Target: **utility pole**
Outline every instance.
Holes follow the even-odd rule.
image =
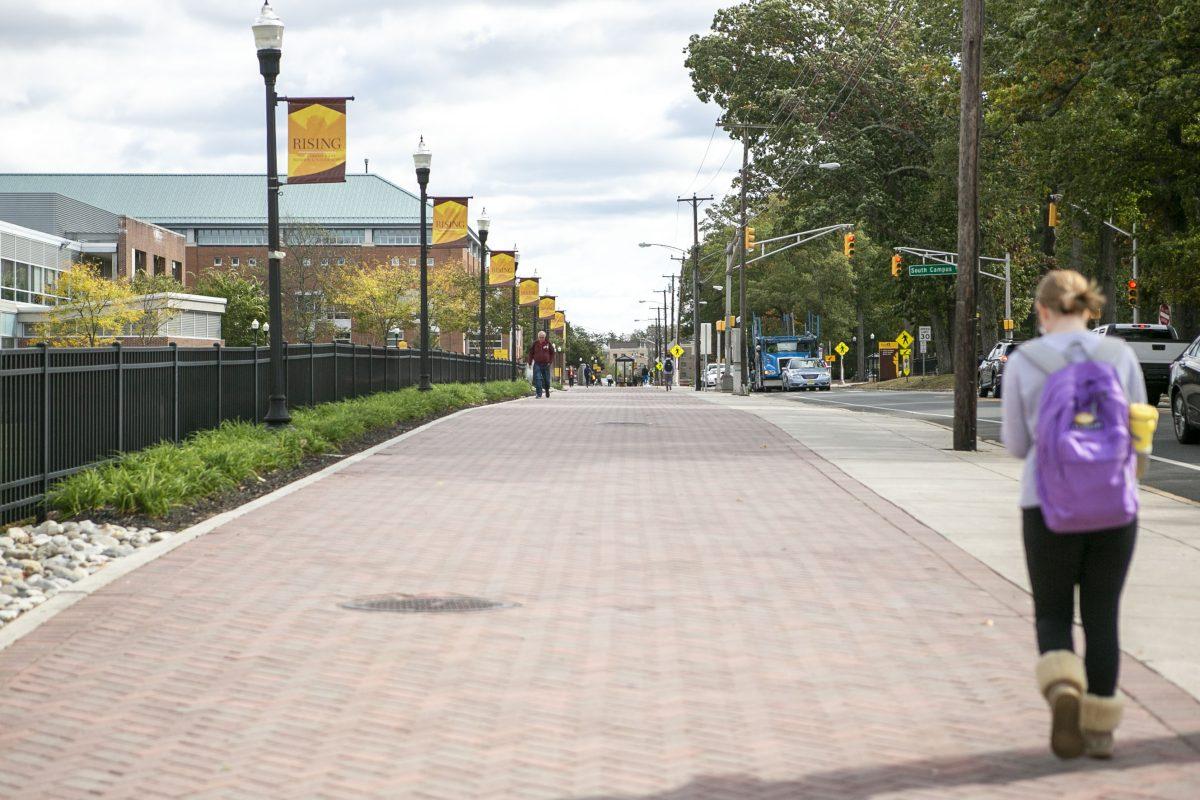
[[[714,200],[713,196],[700,198],[694,193],[692,198],[678,198],[676,202],[685,202],[691,204],[693,212],[693,258],[692,281],[692,309],[693,343],[694,388],[697,392],[702,390],[700,331],[700,245],[698,227],[698,207],[701,202]]]
[[[732,314],[732,275],[733,255],[735,244],[730,242],[725,249],[726,263],[724,296],[725,300],[724,313],[725,324],[724,341],[724,358],[725,368],[721,373],[720,381],[722,391],[733,391],[732,367],[732,326],[728,324]]]
[[[978,202],[978,165],[981,118],[981,63],[984,0],[963,0],[963,27],[958,190],[958,262],[961,268],[957,271],[955,329],[955,390],[953,448],[958,451],[973,451],[977,449],[976,348],[976,308],[979,254]]]
[[[675,274],[663,275],[661,277],[669,279],[670,283],[669,293],[668,316],[668,338],[670,342],[675,342],[678,338],[678,329],[676,321],[675,292]],[[671,259],[677,259],[673,255]]]
[[[741,345],[740,371],[741,377],[741,394],[748,395],[748,338],[746,334],[748,317],[746,311],[746,258],[745,241],[747,225],[747,186],[749,147],[747,139],[743,138],[743,152],[740,187],[739,238],[736,245],[740,254],[739,281],[739,325]]]

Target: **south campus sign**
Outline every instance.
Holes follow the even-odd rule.
[[[908,268],[908,273],[910,277],[934,276],[957,275],[957,265],[951,264],[933,263],[935,264],[923,264],[913,265]]]

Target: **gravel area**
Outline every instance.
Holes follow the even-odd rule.
[[[0,538],[0,628],[49,599],[62,590],[102,568],[111,560],[129,555],[153,543],[169,538],[173,533],[150,528],[125,527],[113,524],[96,524],[89,520],[62,523],[47,521],[36,526],[8,528]]]

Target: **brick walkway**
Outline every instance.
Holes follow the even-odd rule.
[[[684,392],[594,389],[481,409],[440,425],[204,536],[81,601],[0,655],[0,798],[394,798],[600,800],[955,798],[1197,798],[1200,788],[1200,706],[1153,673],[1129,660],[1124,683],[1139,700],[1128,709],[1117,761],[1061,764],[1044,749],[1045,711],[1032,686],[1033,639],[1026,597],[969,557],[754,416],[706,404]],[[391,615],[343,610],[347,598],[388,592],[469,594],[519,603],[519,608],[466,615]]]

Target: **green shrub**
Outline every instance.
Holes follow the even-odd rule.
[[[103,509],[161,517],[174,508],[238,486],[243,481],[297,465],[308,455],[329,452],[341,444],[362,437],[366,433],[476,405],[528,396],[531,388],[524,380],[487,383],[437,385],[430,393],[409,389],[319,405],[293,411],[293,425],[278,432],[246,422],[225,422],[218,428],[197,432],[178,445],[164,443],[123,455],[112,461],[64,479],[51,489],[49,505],[68,517]]]

